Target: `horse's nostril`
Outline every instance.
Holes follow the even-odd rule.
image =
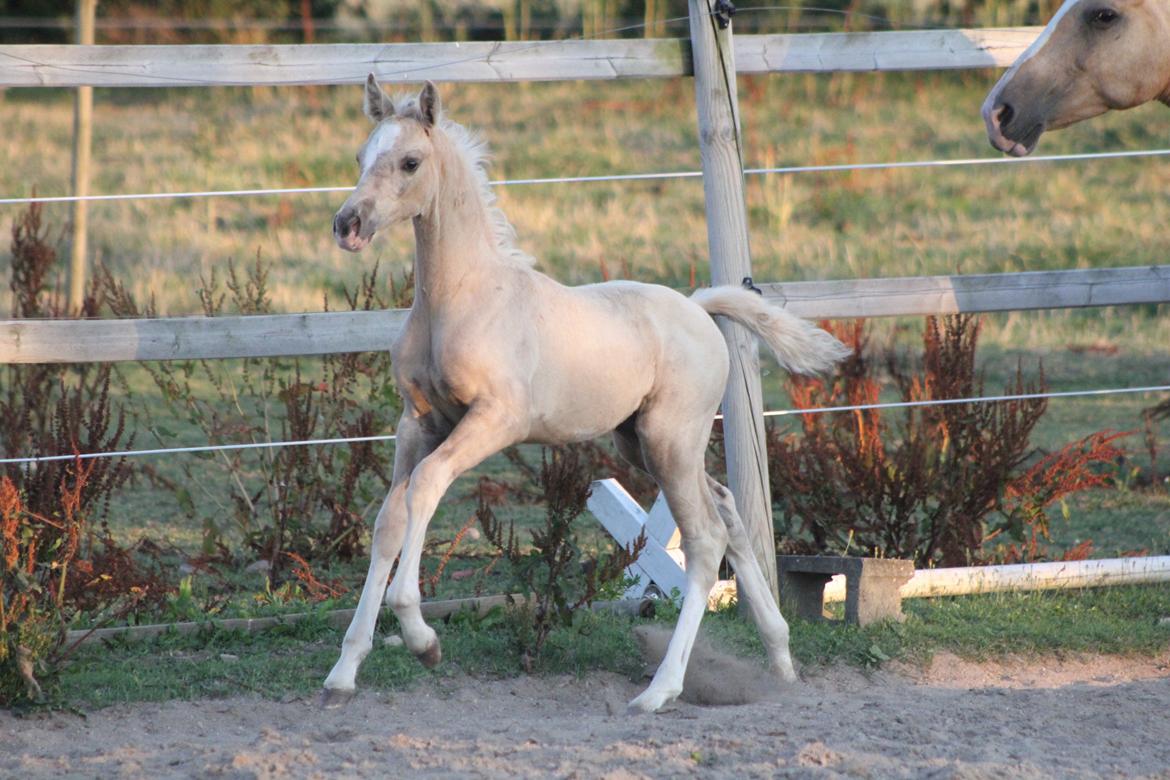
[[[1014,108],[1009,104],[1003,104],[998,113],[998,119],[1000,127],[1003,128],[1009,124],[1014,116]]]
[[[338,213],[335,217],[333,225],[334,234],[339,237],[359,233],[361,226],[361,220],[359,215],[347,216],[342,213]]]

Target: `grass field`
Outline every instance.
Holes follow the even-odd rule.
[[[1070,163],[749,177],[747,193],[756,280],[770,281],[1106,267],[1166,263],[1162,230],[1170,221],[1164,158]],[[367,131],[357,87],[305,90],[99,90],[96,96],[93,193],[148,192],[353,184],[353,154]],[[377,261],[395,276],[408,269],[413,247],[407,227],[388,232],[359,258],[334,246],[329,226],[342,194],[116,202],[90,205],[92,255],[167,316],[197,313],[199,280],[259,254],[272,264],[270,289],[276,311],[312,311],[334,303]],[[739,82],[747,167],[990,157],[977,109],[996,74],[972,73],[751,77]],[[691,82],[684,80],[644,82],[442,86],[449,115],[484,132],[495,151],[494,179],[699,169]],[[700,284],[708,278],[702,183],[691,181],[498,187],[499,201],[542,270],[569,284],[627,277],[685,287],[693,269]],[[1170,307],[1160,306],[987,316],[981,356],[989,392],[999,391],[1019,361],[1033,375],[1042,363],[1052,390],[1166,384],[1170,378]],[[72,103],[63,91],[11,90],[0,95],[0,196],[67,193]],[[1068,502],[1068,520],[1053,524],[1056,553],[1092,537],[1098,554],[1170,553],[1170,500],[1165,486],[1127,485],[1128,468],[1149,466],[1139,434],[1127,440],[1134,459],[1121,469],[1122,489],[1087,493]],[[1101,429],[1135,430],[1158,395],[1053,401],[1034,439],[1039,450],[1053,449]],[[1170,112],[1152,107],[1110,116],[1044,138],[1040,153],[1156,148],[1170,135]],[[172,495],[139,480],[117,499],[111,523],[121,539],[146,534],[195,550],[202,529],[185,521]],[[836,654],[864,664],[921,645],[950,615],[1000,602],[972,599],[973,607],[915,607],[906,631],[823,640]],[[269,686],[268,639],[256,651],[258,668],[220,675],[219,638],[196,648],[179,642],[167,659],[245,688]],[[314,686],[336,647],[337,636],[294,630],[287,656]],[[210,513],[232,488],[211,460],[198,484],[201,511]],[[922,329],[918,320],[875,321],[876,340],[914,346]],[[136,693],[93,694],[92,702],[191,694],[201,687],[172,680]],[[433,532],[448,536],[466,521],[472,505],[456,500],[441,508]],[[1053,604],[1081,604],[1077,596],[1023,596],[1024,624]],[[959,633],[936,644],[1029,651],[1049,640],[998,646]],[[1136,590],[1143,627],[1167,610],[1164,589],[1151,589],[1153,602]],[[139,368],[122,369],[137,404],[158,407]],[[372,674],[393,684],[413,677],[392,659],[372,660]],[[765,363],[766,406],[786,403],[779,373]],[[139,648],[123,648],[111,660],[150,675]],[[46,206],[46,221],[62,234],[70,209]],[[174,421],[175,443],[195,443],[193,429]],[[222,651],[239,656],[252,640],[231,639]],[[0,221],[11,223],[20,207],[0,205]],[[523,507],[511,510],[524,524],[539,512]],[[79,676],[65,682],[79,692],[94,684]],[[456,484],[450,495],[464,496],[473,476]],[[828,651],[804,647],[805,659],[827,657]],[[0,274],[8,275],[7,247],[0,247]],[[356,585],[360,570],[336,573]],[[615,655],[619,666],[631,658],[628,647]],[[441,594],[463,587],[447,580]],[[153,461],[166,474],[174,462]]]
[[[766,281],[1097,267],[1162,262],[1158,230],[1170,217],[1162,192],[1166,162],[1143,160],[748,177],[748,189],[755,274]],[[355,86],[316,90],[99,90],[96,98],[93,193],[148,192],[351,184],[355,181],[353,155],[368,129]],[[258,252],[275,261],[274,301],[281,311],[319,310],[323,294],[353,283],[377,256],[390,269],[405,269],[412,253],[408,228],[388,232],[362,258],[349,255],[333,245],[329,227],[341,194],[102,203],[90,205],[94,256],[131,282],[141,298],[153,293],[164,315],[196,312],[191,282],[230,259],[248,260]],[[990,157],[977,109],[994,73],[966,73],[751,77],[740,80],[747,167]],[[687,79],[634,82],[447,86],[442,90],[449,116],[482,131],[495,149],[494,179],[699,169],[692,90]],[[595,281],[607,272],[683,286],[693,264],[701,281],[707,274],[701,182],[686,181],[500,187],[501,204],[542,269],[569,283]],[[72,106],[64,91],[10,90],[0,102],[3,195],[67,193]],[[1042,153],[1154,148],[1166,135],[1170,118],[1161,107],[1146,107],[1044,137]],[[46,209],[51,225],[68,222],[68,206]],[[10,220],[18,207],[6,206],[0,216]]]

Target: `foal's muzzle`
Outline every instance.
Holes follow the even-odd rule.
[[[348,251],[357,252],[363,249],[369,244],[372,237],[372,232],[367,235],[363,235],[362,230],[363,224],[361,216],[355,210],[344,208],[336,214],[333,224],[333,233],[338,246]]]

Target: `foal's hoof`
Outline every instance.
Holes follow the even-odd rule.
[[[338,709],[347,705],[355,697],[356,691],[352,689],[324,688],[319,698],[319,705],[321,709]]]
[[[791,661],[774,665],[773,669],[773,673],[778,677],[780,681],[786,684],[790,684],[794,683],[799,679],[798,675],[791,662]]]
[[[434,669],[440,662],[442,657],[441,646],[439,641],[436,637],[431,644],[424,650],[420,653],[417,653],[416,656],[423,666],[428,669]]]
[[[662,693],[649,688],[627,704],[627,714],[634,715],[658,712],[662,707],[676,698],[678,694]]]

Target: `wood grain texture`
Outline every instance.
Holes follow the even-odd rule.
[[[73,363],[289,356],[387,350],[405,323],[407,310],[391,310],[205,318],[197,317],[127,320],[0,320],[0,363]]]
[[[315,313],[237,317],[78,321],[74,320],[0,320],[0,363],[54,363],[282,356],[388,350],[403,325],[408,310]],[[1072,308],[1118,305],[1170,303],[1170,265],[1099,269],[783,283],[757,283],[767,297],[799,316],[816,319],[898,316]]]
[[[494,82],[678,77],[693,74],[691,42],[678,39],[623,39],[581,41],[373,44],[91,46],[71,45],[0,45],[0,87],[44,86],[159,87],[253,85],[358,84],[372,71],[382,83],[414,83],[427,79],[444,82]],[[930,31],[737,36],[732,43],[738,73],[925,70],[1008,66],[1038,36],[1041,27]]]
[[[800,316],[815,319],[853,318],[1074,308],[1170,302],[1170,265],[972,275],[888,278],[816,282],[760,284],[765,296]]]
[[[712,284],[737,284],[752,273],[744,185],[735,61],[730,29],[720,29],[711,13],[714,3],[709,0],[689,0],[694,76]],[[728,484],[775,602],[779,596],[771,500],[762,412],[763,404],[758,352],[755,336],[742,326],[717,318],[729,345],[730,374],[722,405]],[[747,601],[740,591],[741,603]]]

